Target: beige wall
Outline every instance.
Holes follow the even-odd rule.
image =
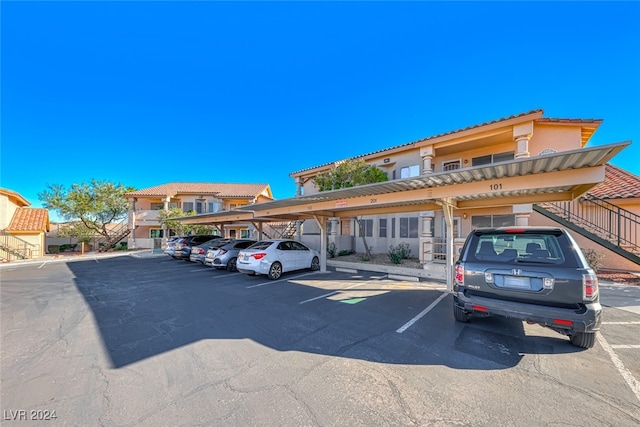
[[[534,131],[529,143],[529,150],[532,156],[539,155],[543,150],[551,148],[557,151],[567,151],[581,148],[581,129],[577,127],[556,126],[536,124],[534,127]]]
[[[604,255],[602,262],[602,268],[607,269],[640,272],[640,266],[594,242],[589,239],[569,230],[579,246],[583,249],[593,249],[598,253]],[[559,227],[559,224],[537,212],[533,212],[530,219],[530,225]]]
[[[6,195],[0,193],[0,229],[4,229],[8,227],[18,206],[13,203]]]

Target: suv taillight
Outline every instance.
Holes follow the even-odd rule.
[[[464,267],[459,264],[455,266],[455,280],[457,284],[463,286],[464,284]]]
[[[582,274],[583,292],[583,301],[593,301],[597,298],[598,294],[598,279],[596,274],[592,273]]]

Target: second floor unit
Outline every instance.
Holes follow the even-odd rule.
[[[133,191],[127,194],[130,204],[128,219],[130,229],[135,231],[135,237],[148,238],[162,236],[162,226],[158,216],[161,211],[177,208],[186,214],[193,212],[200,214],[231,210],[241,206],[274,200],[269,184],[217,183],[198,183],[174,182]]]
[[[354,157],[376,166],[387,174],[389,180],[402,179],[518,159],[583,148],[603,121],[598,119],[562,119],[544,118],[542,109],[532,111],[429,137]],[[333,168],[338,162],[311,167],[291,173],[290,177],[295,180],[297,187],[297,195],[307,195],[319,192],[313,180],[317,175]]]

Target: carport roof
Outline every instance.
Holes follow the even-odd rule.
[[[365,185],[243,206],[235,210],[178,218],[185,223],[215,223],[239,221],[292,219],[319,216],[342,216],[424,210],[434,209],[443,203],[453,204],[460,208],[477,208],[504,204],[535,203],[547,200],[568,200],[579,196],[604,180],[604,165],[631,142],[618,143],[555,153],[415,177]]]

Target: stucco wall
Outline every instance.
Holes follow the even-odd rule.
[[[0,229],[4,229],[8,227],[18,206],[11,202],[7,196],[3,194],[0,194]]]
[[[573,236],[580,248],[585,249],[593,249],[598,253],[604,255],[602,262],[602,268],[607,269],[630,271],[636,272],[640,272],[640,266],[613,252],[592,241],[589,239],[569,230],[570,234]],[[559,227],[560,225],[554,221],[534,211],[530,218],[530,225]]]

